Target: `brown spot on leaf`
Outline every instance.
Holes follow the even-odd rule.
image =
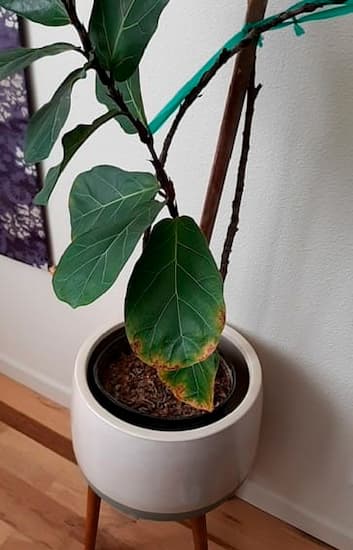
[[[171,385],[173,384],[168,384],[168,386],[176,397],[180,400],[185,402],[185,398],[186,388],[184,385],[180,384],[176,386]]]
[[[205,403],[207,402],[201,403],[189,400],[186,402],[190,404],[195,408],[201,410],[208,411],[206,412],[211,412],[215,409],[214,408],[213,402]]]
[[[214,407],[212,403],[203,403],[197,402],[194,400],[185,399],[184,402],[190,405],[196,409],[204,411],[211,412],[214,410]]]
[[[162,361],[161,362],[153,363],[153,366],[160,372],[173,372],[177,371],[181,368],[180,365],[176,365],[176,364],[169,365]]]
[[[207,343],[202,349],[200,354],[197,359],[197,362],[202,362],[208,358],[216,349],[218,344],[218,342],[210,342],[212,343]]]
[[[214,406],[212,400],[209,402],[202,402],[196,401],[192,399],[182,399],[181,397],[181,400],[199,410],[203,410],[208,412],[212,412],[214,410]]]
[[[167,364],[166,366],[166,363],[165,358],[163,358],[159,356],[153,356],[151,359],[151,363],[153,367],[154,367],[158,370],[163,370],[161,371],[167,370],[171,370]]]
[[[225,313],[225,309],[223,306],[222,309],[218,312],[217,319],[217,326],[221,329],[219,330],[223,330],[225,323],[226,318]]]
[[[211,398],[210,402],[201,402],[191,399],[187,397],[187,389],[185,385],[181,384],[175,385],[171,384],[168,380],[163,377],[163,373],[160,373],[160,378],[172,392],[176,398],[185,403],[199,410],[203,410],[208,412],[212,412],[214,410],[213,399]]]
[[[171,372],[176,371],[182,368],[178,363],[167,363],[165,357],[154,355],[151,359],[151,365],[157,369],[159,371]]]
[[[140,340],[134,339],[136,340],[131,341],[130,344],[132,351],[138,356],[140,355],[142,348],[142,344]]]

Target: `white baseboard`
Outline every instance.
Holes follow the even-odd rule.
[[[39,373],[28,367],[10,358],[3,354],[0,354],[0,373],[5,375],[26,386],[48,398],[66,407],[70,405],[71,388],[63,385],[48,377],[41,373]]]
[[[242,486],[237,495],[244,500],[284,521],[340,550],[353,550],[353,530],[348,530],[343,528],[339,525],[334,524],[329,518],[319,516],[292,503],[284,497],[275,493],[253,481],[249,480]]]
[[[239,490],[238,496],[257,507],[267,512],[340,550],[353,550],[353,530],[347,531],[334,524],[327,518],[318,516],[309,511],[295,505],[284,497],[274,493],[249,479]],[[4,374],[24,385],[64,406],[68,406],[70,402],[71,388],[63,385],[44,375],[15,361],[4,355],[0,354],[0,373]]]

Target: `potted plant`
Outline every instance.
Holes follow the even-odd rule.
[[[298,30],[298,16],[336,3],[347,6],[350,2],[324,0],[299,3],[278,15],[263,20],[267,0],[249,1],[246,27],[227,43],[151,124],[147,125],[139,79],[139,63],[169,0],[147,0],[143,2],[120,0],[95,0],[88,30],[80,22],[74,0],[0,0],[1,6],[29,19],[47,25],[74,25],[81,45],[58,43],[36,49],[17,49],[0,53],[0,79],[42,57],[75,50],[83,59],[57,90],[51,100],[32,117],[27,132],[25,158],[30,165],[48,157],[68,118],[72,87],[90,71],[96,72],[96,99],[108,109],[91,124],[81,124],[63,136],[63,162],[49,170],[43,188],[36,198],[36,204],[45,205],[66,166],[83,143],[105,122],[114,118],[125,133],[136,134],[150,154],[153,172],[127,172],[118,167],[101,165],[79,175],[72,185],[69,203],[73,240],[60,260],[52,280],[57,297],[75,308],[93,302],[111,287],[139,242],[143,239],[143,251],[132,272],[125,299],[125,321],[87,340],[80,349],[75,366],[72,407],[73,444],[78,462],[89,484],[86,548],[94,548],[100,497],[135,516],[159,519],[193,518],[196,548],[207,548],[204,514],[233,494],[249,472],[256,451],[262,410],[262,379],[259,361],[253,348],[232,326],[226,325],[223,285],[236,232],[247,163],[254,106],[259,87],[255,88],[255,53],[262,32],[290,23]],[[172,140],[185,113],[221,67],[239,51],[238,57],[200,227],[191,217],[179,213],[175,188],[165,166]],[[208,246],[245,97],[247,102],[242,150],[232,214],[219,270]],[[178,105],[181,105],[167,135],[161,153],[156,152],[153,134]]]

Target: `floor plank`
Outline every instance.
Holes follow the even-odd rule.
[[[71,434],[69,417],[66,409],[61,406],[20,384],[12,380],[4,375],[0,374],[0,401],[30,418],[51,429],[56,433],[64,436],[70,438]]]
[[[316,550],[322,550],[329,547],[318,541],[306,536],[301,532],[289,525],[238,499],[232,499],[208,515],[208,528],[211,535],[221,533],[222,542],[241,550]]]
[[[0,548],[8,540],[13,533],[13,528],[8,524],[3,521],[0,521]]]
[[[86,485],[76,465],[49,450],[11,428],[5,428],[0,435],[0,502],[5,504],[0,508],[0,522],[2,542],[1,550],[12,548],[45,548],[49,550],[67,550],[69,542],[72,548],[82,548],[86,489]],[[138,522],[122,514],[103,503],[101,516],[97,550],[124,550],[143,549],[177,550],[191,545],[191,531],[178,523]],[[210,550],[223,550],[219,545],[211,543]]]
[[[0,489],[2,481],[3,472],[12,476],[12,486],[19,487],[22,482],[28,493],[35,490],[31,495],[34,499],[38,492],[49,498],[44,499],[47,503],[49,499],[74,514],[79,514],[82,525],[85,507],[86,489],[86,484],[77,467],[72,463],[12,429],[8,428],[0,436]],[[118,526],[134,521],[129,518],[113,510],[110,506],[103,504],[100,522],[101,529],[113,532]]]
[[[0,459],[0,550],[82,550],[86,489],[86,485],[76,465],[71,446],[68,411],[24,387],[0,375]],[[331,548],[268,514],[238,499],[227,502],[208,515],[210,550],[321,550]],[[97,550],[178,550],[192,548],[192,538],[189,522],[173,523],[138,522],[125,516],[103,503],[99,527]]]

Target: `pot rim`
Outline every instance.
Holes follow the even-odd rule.
[[[75,386],[91,411],[104,422],[128,435],[153,441],[188,441],[202,439],[223,431],[238,421],[247,414],[257,400],[262,391],[262,372],[260,362],[254,349],[248,341],[232,326],[227,324],[224,329],[222,336],[235,345],[243,356],[249,371],[249,385],[247,393],[241,403],[227,415],[213,423],[199,428],[179,431],[171,431],[155,430],[136,426],[120,419],[109,412],[97,402],[90,390],[87,380],[87,365],[92,349],[103,339],[116,329],[123,327],[123,322],[99,331],[85,341],[79,349],[75,363],[74,378]]]

